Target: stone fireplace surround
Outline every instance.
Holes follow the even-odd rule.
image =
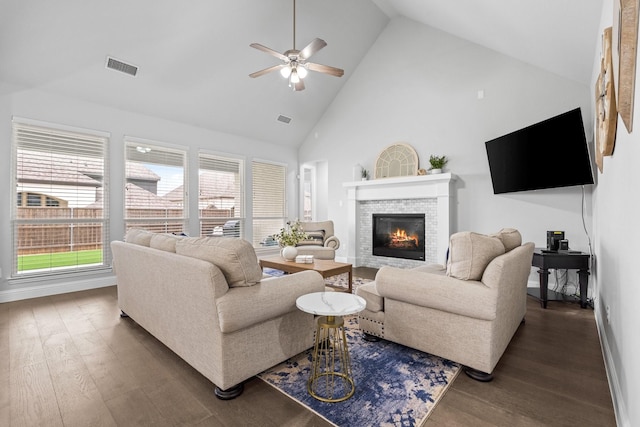
[[[355,266],[362,266],[379,268],[386,265],[407,268],[434,263],[444,263],[450,232],[452,195],[451,186],[456,177],[449,173],[433,175],[384,178],[367,181],[348,182],[343,184],[347,191],[348,233],[346,241],[347,251],[347,261]],[[419,261],[377,256],[372,256],[372,230],[371,217],[372,213],[425,213],[426,221],[425,233],[427,241],[425,261]]]

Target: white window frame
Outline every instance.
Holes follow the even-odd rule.
[[[131,228],[145,228],[151,231],[164,232],[187,233],[189,222],[189,207],[188,200],[189,196],[188,165],[189,152],[188,147],[181,146],[130,136],[124,136],[124,166],[123,211],[124,226],[125,232]],[[156,217],[151,216],[141,217],[129,217],[126,197],[128,188],[127,165],[128,161],[142,162],[144,153],[134,154],[139,148],[152,150],[145,154],[151,153],[151,160],[146,163],[153,163],[153,155],[157,153],[161,155],[176,156],[182,156],[181,166],[183,173],[182,216]],[[171,164],[158,162],[156,164],[172,166]],[[178,165],[177,161],[173,166]]]
[[[287,180],[288,168],[286,164],[267,160],[257,159],[253,159],[251,163],[252,173],[252,243],[255,249],[273,249],[273,246],[263,243],[268,236],[256,229],[258,221],[266,221],[272,223],[269,225],[265,225],[266,228],[270,228],[271,234],[276,234],[286,223],[288,219],[288,189]],[[256,179],[260,179],[260,177],[256,177],[255,164],[271,165],[275,167],[282,168],[282,202],[281,213],[271,215],[267,214],[263,215],[258,215],[257,205],[258,205],[256,197],[260,185],[270,182],[264,181],[260,181],[256,186]],[[273,186],[271,186],[267,191],[273,191]]]
[[[11,195],[12,259],[11,280],[35,280],[52,276],[68,276],[109,271],[111,262],[109,222],[109,153],[110,133],[106,132],[17,117],[12,117],[12,188],[16,189]],[[93,178],[100,183],[92,191],[95,202],[102,200],[102,218],[79,218],[72,214],[69,218],[19,218],[18,194],[38,193],[36,189],[39,185],[43,192],[68,192],[67,184],[60,184],[60,179],[44,179],[38,184],[19,183],[18,176],[23,165],[18,165],[18,150],[29,150],[43,152],[43,156],[59,154],[78,159],[89,159],[93,157],[101,159],[102,171],[92,171],[102,173],[101,182],[99,177]],[[78,260],[76,264],[62,267],[52,266],[37,270],[19,271],[19,227],[26,225],[44,226],[48,225],[69,226],[70,233],[68,242],[62,245],[74,248],[74,227],[95,227],[97,223],[101,230],[100,242],[102,253],[101,262],[85,264]],[[76,195],[76,201],[72,203],[72,208],[84,208],[78,204],[88,202]],[[76,163],[75,172],[80,172],[79,163]],[[46,148],[47,144],[51,145],[51,149]],[[101,190],[101,200],[98,195]],[[82,156],[83,151],[88,154]]]
[[[210,226],[205,224],[211,221],[211,217],[202,217],[203,209],[201,205],[202,193],[200,174],[212,169],[206,167],[205,163],[221,162],[236,163],[238,170],[236,183],[239,187],[236,191],[235,199],[239,201],[240,206],[234,209],[234,216],[216,217],[216,221],[222,221],[217,226],[223,228],[222,233],[223,237],[228,230],[223,227],[229,221],[239,221],[239,234],[232,236],[245,238],[247,233],[246,226],[246,214],[245,167],[245,158],[215,152],[200,150],[198,154],[198,202],[199,232],[201,236],[209,236],[221,230],[217,229],[213,230]]]
[[[303,164],[300,168],[299,186],[300,190],[300,194],[299,198],[300,202],[300,221],[314,221],[317,217],[317,188],[316,183],[317,177],[316,166],[309,164]],[[310,197],[307,199],[306,190],[307,183],[310,188]],[[309,217],[306,216],[307,209],[306,208],[307,200],[308,200],[310,209],[309,210]],[[306,176],[307,172],[309,175],[309,180],[307,180]]]

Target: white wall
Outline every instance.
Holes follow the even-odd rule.
[[[492,233],[503,227],[518,227],[526,241],[533,241],[539,246],[546,246],[546,230],[564,230],[572,248],[589,251],[581,219],[582,193],[579,187],[494,195],[490,177],[484,142],[571,109],[581,106],[587,125],[588,140],[592,138],[589,121],[591,89],[587,87],[406,18],[394,18],[379,37],[301,148],[299,160],[303,163],[328,158],[328,217],[336,221],[336,235],[346,237],[346,192],[341,183],[352,180],[352,168],[357,162],[371,171],[380,151],[390,144],[401,141],[411,144],[418,153],[421,167],[427,168],[430,154],[446,155],[451,159],[446,169],[458,176],[454,193],[455,201],[452,227],[454,231],[469,230]],[[342,245],[337,256],[345,258],[347,248]],[[587,226],[591,225],[591,213],[589,208],[586,214]],[[484,99],[478,100],[478,90],[484,90]]]
[[[524,239],[545,246],[545,230],[565,230],[572,248],[588,251],[587,235],[583,232],[581,189],[573,188],[493,195],[484,145],[484,141],[578,106],[582,108],[590,147],[593,153],[593,90],[600,52],[594,52],[594,78],[589,88],[404,18],[396,18],[389,24],[301,148],[299,160],[303,162],[328,158],[328,217],[336,220],[336,235],[347,235],[345,191],[341,183],[352,180],[352,166],[358,162],[371,170],[380,150],[395,141],[409,142],[417,151],[424,168],[430,154],[448,155],[451,159],[448,169],[459,176],[453,229],[462,230],[493,231],[504,226],[514,226],[522,231]],[[602,341],[618,424],[622,426],[640,425],[640,394],[640,337],[638,333],[640,290],[637,271],[640,231],[637,220],[640,210],[640,174],[636,173],[640,154],[640,104],[640,77],[637,72],[635,133],[629,134],[619,119],[615,154],[604,159],[604,174],[595,173],[597,185],[587,187],[585,224],[592,240],[595,260],[590,279],[590,296],[595,297],[595,315]],[[602,28],[612,25],[613,0],[605,0],[602,17]],[[477,90],[485,90],[485,99],[477,100]],[[606,319],[606,306],[610,307],[610,321]],[[345,256],[346,248],[342,247],[337,256]]]
[[[635,105],[633,133],[628,133],[622,120],[618,118],[614,156],[604,158],[604,172],[598,175],[598,184],[594,192],[594,243],[596,258],[595,276],[598,293],[596,304],[596,315],[616,409],[618,426],[640,426],[640,366],[638,362],[640,358],[640,311],[637,306],[640,299],[640,289],[638,275],[640,228],[638,220],[640,211],[640,175],[637,170],[640,156],[640,73],[636,71]],[[613,25],[613,0],[604,0],[600,30]],[[599,51],[594,60],[594,86],[599,68]],[[610,310],[609,321],[606,314],[607,306]]]
[[[0,169],[4,174],[4,179],[0,180],[0,191],[4,208],[0,210],[0,265],[2,272],[0,283],[0,302],[7,299],[7,294],[34,285],[9,283],[7,279],[11,271],[11,238],[10,207],[12,190],[10,186],[11,154],[11,120],[13,116],[76,127],[110,132],[111,189],[110,194],[110,219],[111,239],[120,239],[124,236],[123,197],[124,174],[123,167],[124,151],[123,136],[131,136],[186,147],[189,151],[189,189],[191,194],[197,194],[197,158],[199,149],[240,156],[246,160],[246,174],[245,191],[247,199],[245,216],[251,216],[251,159],[261,159],[287,164],[288,204],[288,211],[291,217],[297,216],[298,167],[296,150],[268,143],[142,115],[79,101],[31,89],[26,91],[0,83]],[[190,204],[192,214],[188,231],[190,235],[199,235],[197,200]],[[48,280],[46,285],[53,285],[56,281]],[[61,279],[60,284],[69,279]]]
[[[588,250],[581,215],[581,192],[576,188],[498,195],[492,193],[484,141],[579,106],[583,108],[588,138],[592,140],[592,90],[595,78],[589,88],[450,35],[401,17],[391,21],[298,152],[300,162],[320,162],[323,186],[317,192],[327,195],[326,204],[319,207],[319,219],[332,218],[336,223],[336,235],[347,236],[346,192],[341,183],[352,180],[352,168],[357,162],[372,170],[379,151],[397,141],[407,142],[417,150],[424,168],[430,154],[447,155],[452,159],[447,169],[460,177],[456,184],[453,229],[492,232],[506,225],[520,228],[524,238],[544,247],[546,229],[566,230],[572,249]],[[640,174],[636,173],[640,152],[639,131],[629,134],[619,119],[615,154],[605,159],[605,174],[599,174],[592,201],[588,192],[586,224],[590,232],[592,225],[590,209],[593,205],[593,236],[596,264],[590,279],[590,288],[596,291],[596,317],[603,344],[619,426],[640,425],[640,396],[640,336],[636,325],[640,324],[640,311],[635,307],[640,298],[637,274],[640,234],[636,219],[640,210]],[[111,132],[111,225],[113,239],[124,234],[122,196],[122,137],[128,135],[190,147],[190,166],[194,167],[198,148],[264,159],[289,163],[289,216],[297,215],[296,152],[275,145],[77,101],[34,90],[25,90],[0,84],[0,169],[6,176],[0,183],[0,200],[5,208],[0,210],[0,293],[17,289],[5,281],[11,268],[10,181],[7,177],[11,162],[11,116],[16,116]],[[601,28],[612,25],[613,0],[604,0]],[[640,129],[639,105],[633,120]],[[343,245],[337,255],[345,258],[348,249]],[[598,68],[599,53],[594,54],[594,70]],[[483,100],[476,99],[479,89],[486,93]],[[607,306],[611,309],[609,322],[604,312]],[[189,231],[198,229],[194,220]],[[197,181],[192,170],[191,183]]]

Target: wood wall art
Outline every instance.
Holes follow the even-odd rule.
[[[614,0],[614,8],[613,49],[612,47],[614,70],[614,81],[618,110],[628,132],[632,132],[634,101],[636,60],[638,32],[638,15],[640,7],[640,0]]]
[[[375,179],[392,177],[407,176],[413,176],[417,175],[418,169],[418,156],[415,150],[410,145],[403,143],[396,143],[387,147],[380,153],[376,162],[374,173]]]
[[[610,27],[604,30],[602,38],[602,52],[600,73],[597,80],[595,90],[596,120],[596,129],[595,133],[596,141],[596,163],[601,173],[603,172],[603,157],[612,155],[614,150],[617,124],[617,114],[614,84],[612,52],[612,28]]]

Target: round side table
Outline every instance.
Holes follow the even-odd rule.
[[[296,300],[296,304],[299,309],[308,313],[319,315],[313,353],[312,365],[307,387],[309,394],[318,400],[331,403],[343,401],[351,397],[355,391],[355,384],[352,376],[351,365],[344,326],[343,316],[358,313],[366,307],[366,301],[362,298],[352,294],[340,292],[318,292],[301,296]]]

